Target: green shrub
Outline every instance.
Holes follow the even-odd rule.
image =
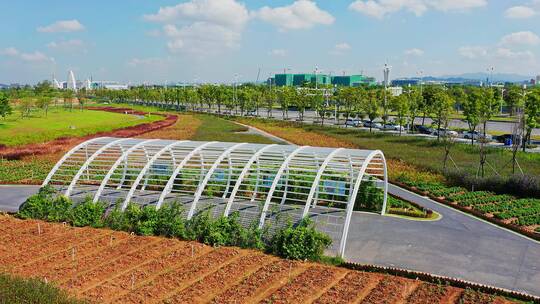
[[[109,228],[113,230],[122,231],[130,231],[129,227],[130,227],[126,216],[126,212],[121,211],[121,201],[116,203],[115,207],[106,214],[104,221],[104,225]]]
[[[73,226],[79,227],[90,226],[95,228],[99,228],[104,226],[103,216],[105,212],[106,205],[100,202],[94,203],[90,197],[87,197],[82,203],[78,204],[71,210],[70,215],[70,221]]]
[[[57,304],[78,304],[87,303],[69,297],[67,293],[50,284],[48,284],[38,279],[24,279],[5,274],[0,274],[0,303],[8,303],[13,304],[22,303]]]
[[[292,224],[288,224],[285,228],[278,231],[271,241],[271,249],[272,253],[288,259],[307,260],[320,260],[323,255],[325,249],[331,245],[332,241],[329,236],[316,230],[312,221],[304,218],[295,228]]]
[[[23,204],[20,208],[18,215],[20,218],[27,219],[35,219],[48,220],[48,217],[53,204],[54,198],[57,193],[53,187],[49,186],[45,186],[40,189],[38,193],[29,197]]]
[[[48,221],[56,222],[60,222],[69,221],[70,217],[70,212],[73,205],[73,202],[67,198],[63,196],[59,196],[53,200],[49,207],[47,218]]]
[[[186,221],[184,218],[184,210],[181,204],[177,202],[173,202],[173,203],[162,206],[158,211],[157,218],[157,222],[155,228],[155,234],[167,237],[175,237],[183,239],[187,238],[186,237]]]

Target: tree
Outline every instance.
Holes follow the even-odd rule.
[[[48,110],[50,103],[51,105],[51,97],[43,95],[42,96],[38,96],[36,103],[36,106],[45,112],[45,113],[46,118],[48,114]]]
[[[513,116],[516,108],[521,106],[522,105],[524,101],[522,91],[520,87],[516,86],[511,86],[507,88],[506,92],[507,93],[503,95],[503,98],[506,104],[510,109],[510,115]]]
[[[70,111],[73,109],[73,102],[74,92],[71,90],[67,90],[63,92],[64,107],[69,107]]]
[[[379,105],[380,105],[378,96],[377,91],[373,90],[370,90],[364,100],[363,105],[364,112],[367,114],[370,121],[370,132],[372,132],[372,125],[374,120],[380,115],[379,110],[380,109]]]
[[[12,114],[12,109],[9,102],[9,98],[2,92],[0,92],[0,116],[5,120],[8,115]]]
[[[395,111],[397,116],[396,117],[396,121],[400,127],[399,130],[399,136],[401,136],[402,132],[401,126],[403,126],[407,124],[407,118],[409,114],[410,109],[410,105],[408,96],[406,94],[402,94],[400,95],[395,97],[391,99],[391,103],[390,105],[393,111]]]
[[[297,94],[296,88],[292,87],[283,87],[279,92],[279,101],[282,112],[282,118],[284,119],[288,119],[288,110],[289,106],[293,103],[296,98]]]
[[[453,108],[454,102],[446,92],[441,89],[436,91],[430,96],[432,104],[431,107],[434,120],[437,122],[438,129],[437,134],[437,140],[440,141],[440,132],[441,126],[448,125],[448,120],[449,122],[451,112]]]
[[[423,97],[421,93],[418,89],[410,87],[407,91],[406,95],[409,100],[409,117],[411,128],[410,126],[410,130],[413,134],[414,133],[415,127],[415,122],[417,115],[420,110],[423,103]]]
[[[34,102],[33,98],[29,97],[25,97],[20,100],[20,106],[21,118],[29,117],[32,109],[34,105]]]
[[[537,90],[530,92],[527,96],[525,100],[525,124],[526,132],[524,140],[524,147],[526,142],[530,142],[532,130],[536,128],[540,127],[540,92]]]
[[[479,89],[471,89],[471,90],[462,104],[463,109],[463,113],[467,122],[469,127],[469,131],[473,134],[471,137],[471,144],[474,144],[474,133],[480,121],[480,105],[482,101],[483,95]]]

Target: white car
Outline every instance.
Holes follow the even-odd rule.
[[[486,139],[490,141],[493,139],[491,135],[487,134],[485,135],[477,131],[472,131],[474,132],[468,131],[464,131],[463,134],[463,138],[468,139],[472,139],[476,140],[481,139]]]
[[[455,131],[447,129],[441,128],[439,129],[435,129],[432,134],[432,135],[436,136],[440,136],[447,137],[445,136],[453,137],[457,137],[458,135],[459,134]]]
[[[398,131],[402,131],[402,132],[406,130],[403,126],[399,125],[391,124],[387,124],[382,127],[382,130],[389,130]]]
[[[357,119],[348,118],[345,123],[346,126],[359,127],[363,124],[362,123],[361,120]]]
[[[364,122],[363,126],[367,128],[380,129],[382,129],[383,128],[382,124],[374,122],[367,121],[365,122]]]

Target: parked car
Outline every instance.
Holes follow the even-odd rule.
[[[492,138],[496,141],[502,143],[506,143],[509,141],[507,140],[512,140],[512,142],[521,142],[521,136],[517,135],[509,134],[502,134],[504,135],[495,136]]]
[[[378,129],[382,129],[382,124],[375,122],[373,122],[367,121],[363,123],[364,127],[369,128]]]
[[[382,126],[382,130],[386,130],[399,131],[405,131],[405,128],[403,126],[392,124],[394,123],[389,123]]]
[[[419,133],[424,134],[432,134],[434,130],[432,128],[422,125],[416,125],[415,128]]]
[[[432,135],[437,136],[441,136],[445,137],[448,136],[453,137],[457,137],[458,135],[459,134],[455,131],[449,129],[441,128],[439,129],[435,129],[432,134]]]
[[[484,134],[477,131],[464,131],[463,134],[463,138],[468,139],[472,139],[476,140],[481,139],[485,139],[489,141],[492,140],[492,136],[488,134],[487,133],[484,138],[484,135]]]
[[[346,126],[359,127],[363,124],[362,123],[361,120],[357,119],[348,118],[345,123]]]

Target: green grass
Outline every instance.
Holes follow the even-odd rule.
[[[202,125],[198,129],[195,135],[192,139],[198,141],[213,141],[236,142],[260,143],[267,144],[276,143],[270,139],[258,134],[251,134],[241,133],[248,130],[246,127],[238,125],[228,120],[216,116],[201,114],[196,116],[196,117],[202,121]]]
[[[63,291],[54,286],[37,279],[23,279],[4,274],[0,274],[0,303],[13,304],[33,303],[46,304],[81,304],[87,302],[80,301],[70,297]]]
[[[8,146],[15,146],[34,143],[41,143],[63,137],[82,136],[136,125],[144,123],[156,121],[163,118],[159,116],[140,117],[133,115],[129,115],[100,111],[91,111],[89,110],[81,111],[77,109],[70,111],[59,108],[55,108],[50,110],[47,116],[41,111],[33,112],[29,118],[21,118],[19,112],[9,116],[5,119],[0,119],[0,144]]]

